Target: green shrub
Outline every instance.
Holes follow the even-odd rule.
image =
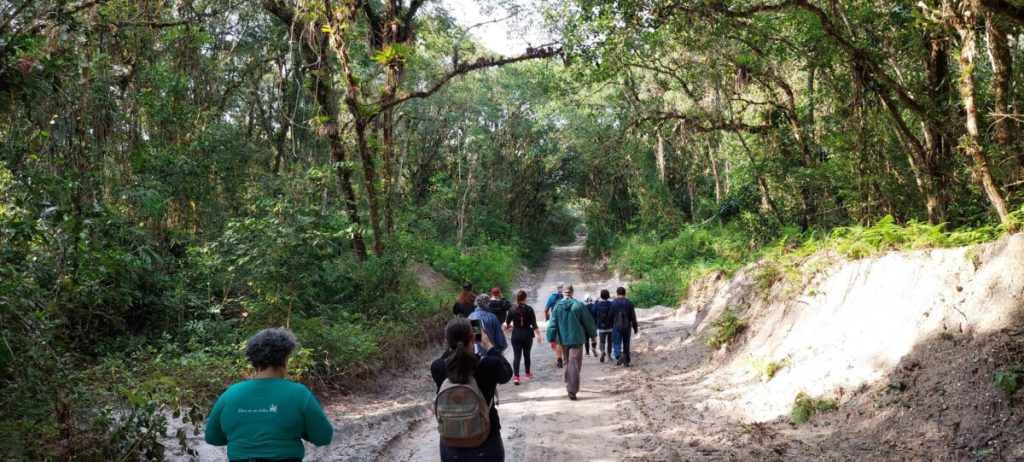
[[[794,401],[794,405],[791,414],[791,420],[798,425],[804,425],[815,414],[834,410],[838,409],[839,404],[837,399],[829,398],[812,398],[803,392],[799,392]]]
[[[438,245],[429,250],[430,265],[449,278],[458,283],[471,282],[480,290],[495,286],[508,288],[518,272],[521,264],[516,249],[510,246],[496,245],[483,245],[461,250],[451,245]]]
[[[740,319],[733,311],[726,309],[719,318],[714,321],[711,325],[713,333],[704,337],[703,340],[705,344],[714,349],[727,344],[746,329],[746,323]]]
[[[768,357],[763,357],[761,358],[757,358],[751,361],[750,365],[754,372],[757,380],[765,382],[769,381],[780,371],[788,365],[788,359],[784,359],[779,361],[772,360]]]
[[[1011,364],[1011,365],[998,368],[993,374],[992,381],[992,385],[1001,391],[1008,399],[1012,399],[1013,397],[1021,387],[1024,376],[1024,368],[1019,364]]]
[[[683,289],[683,283],[680,270],[672,266],[668,266],[652,270],[644,274],[643,278],[630,285],[631,300],[639,307],[648,307],[659,305],[674,307],[679,303]]]

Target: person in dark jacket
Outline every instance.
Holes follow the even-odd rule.
[[[611,319],[613,323],[613,328],[620,336],[622,343],[622,352],[615,365],[621,365],[626,367],[630,367],[630,340],[631,336],[630,331],[634,334],[638,333],[638,325],[634,305],[626,296],[626,289],[619,286],[616,290],[616,299],[612,302],[611,313]],[[625,317],[626,321],[624,325],[619,325],[618,321],[621,311],[625,311]]]
[[[584,297],[584,306],[593,319],[594,313],[594,301],[592,295],[588,293]],[[591,355],[591,350],[593,347],[593,356],[597,357],[596,338],[593,342],[589,341],[584,343],[586,357]],[[596,325],[596,317],[595,320]]]
[[[610,315],[612,303],[609,299],[611,295],[607,289],[602,289],[600,293],[600,299],[594,304],[594,308],[592,313],[596,323],[599,337],[600,361],[604,362],[607,356],[611,357],[612,351],[612,323]]]
[[[456,383],[464,384],[469,382],[469,376],[473,377],[485,400],[489,402],[494,400],[497,385],[506,383],[512,378],[512,368],[499,350],[494,347],[486,331],[481,333],[480,349],[486,352],[482,357],[474,353],[476,343],[471,324],[466,318],[454,318],[445,327],[445,336],[448,347],[441,357],[431,363],[430,372],[438,392],[446,379]],[[500,432],[500,421],[496,406],[491,406],[490,411],[490,437],[478,448],[453,448],[440,441],[440,457],[443,462],[458,461],[504,462],[505,454]]]
[[[541,343],[541,336],[534,309],[526,303],[527,293],[521,290],[516,294],[516,303],[510,310],[505,324],[512,327],[511,341],[514,355],[513,364],[513,384],[520,385],[519,373],[520,359],[524,359],[525,367],[525,375],[526,379],[532,379],[530,354],[532,346],[532,340],[536,337],[537,344]]]
[[[473,286],[470,282],[463,285],[463,291],[458,295],[455,303],[452,309],[454,315],[462,317],[468,317],[471,312],[475,310],[475,301],[476,295],[473,291]]]
[[[490,292],[490,296],[491,298],[488,307],[488,311],[494,313],[500,323],[504,324],[511,306],[510,302],[502,296],[501,287],[493,287]]]

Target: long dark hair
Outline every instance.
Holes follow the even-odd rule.
[[[449,348],[451,352],[447,358],[445,364],[448,380],[454,383],[464,384],[469,382],[469,378],[474,375],[480,359],[470,350],[470,345],[473,334],[471,323],[467,318],[453,318],[447,325],[445,329],[445,337]]]
[[[516,302],[511,309],[509,315],[509,320],[514,316],[520,316],[521,306],[526,306],[525,302],[527,297],[527,293],[523,290],[519,290],[516,295]]]
[[[473,306],[476,295],[474,293],[472,289],[472,285],[468,284],[463,286],[463,289],[457,298],[456,303],[463,306]]]

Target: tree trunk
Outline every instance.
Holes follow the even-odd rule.
[[[945,15],[957,30],[961,40],[958,61],[960,70],[959,89],[965,115],[965,124],[967,135],[965,150],[973,163],[976,177],[980,182],[1000,220],[1007,227],[1013,226],[1008,216],[1008,206],[992,177],[989,159],[981,144],[974,84],[975,60],[977,56],[977,39],[975,26],[978,8],[975,0],[969,0],[953,4],[953,0],[944,0]]]
[[[316,78],[315,82],[310,88],[310,92],[327,119],[320,132],[321,136],[326,137],[332,160],[335,164],[342,190],[345,210],[348,220],[356,229],[351,242],[352,248],[359,260],[366,260],[367,251],[362,232],[362,225],[358,209],[358,201],[352,183],[352,172],[338,122],[340,116],[338,102],[338,97],[334,87],[328,51],[329,38],[322,34],[304,34],[308,30],[322,31],[321,25],[299,21],[293,11],[282,3],[268,0],[264,2],[264,8],[279,19],[289,30],[289,39],[299,41],[300,53],[308,72]],[[309,37],[300,41],[299,37]]]
[[[996,18],[990,13],[986,18],[986,35],[988,52],[993,69],[992,78],[995,117],[994,121],[995,137],[1001,148],[1006,149],[1014,140],[1015,125],[1007,115],[1012,113],[1015,106],[1012,101],[1012,82],[1013,62],[1006,32],[1000,27]]]
[[[752,152],[749,148],[742,133],[737,133],[737,135],[750,163],[758,184],[762,199],[762,206],[770,210],[773,216],[777,221],[780,226],[784,226],[784,222],[781,214],[770,194],[767,182]]]
[[[363,184],[368,208],[368,215],[373,236],[373,248],[376,255],[380,256],[384,254],[383,243],[385,236],[381,226],[379,195],[376,184],[377,180],[376,163],[367,136],[369,128],[369,120],[359,114],[358,104],[351,100],[347,100],[350,112],[355,119],[356,145],[362,167]]]
[[[928,217],[930,224],[938,224],[945,221],[945,201],[941,189],[937,187],[935,179],[930,172],[925,170],[928,163],[928,153],[918,138],[913,135],[896,106],[889,96],[883,93],[885,89],[878,89],[878,97],[890,116],[895,126],[897,135],[900,140],[905,147],[908,160],[915,178],[915,182],[925,202]]]

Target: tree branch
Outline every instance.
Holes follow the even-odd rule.
[[[983,7],[996,14],[1019,26],[1024,26],[1024,7],[1019,6],[1005,0],[980,0],[980,3]]]
[[[505,57],[497,59],[491,58],[481,58],[469,63],[460,63],[425,90],[410,93],[386,103],[379,103],[379,111],[383,111],[399,105],[411,99],[426,98],[437,92],[453,79],[459,76],[478,70],[497,67],[524,61],[549,58],[561,54],[563,49],[559,48],[544,47],[546,48],[532,48],[522,55],[511,57]]]

